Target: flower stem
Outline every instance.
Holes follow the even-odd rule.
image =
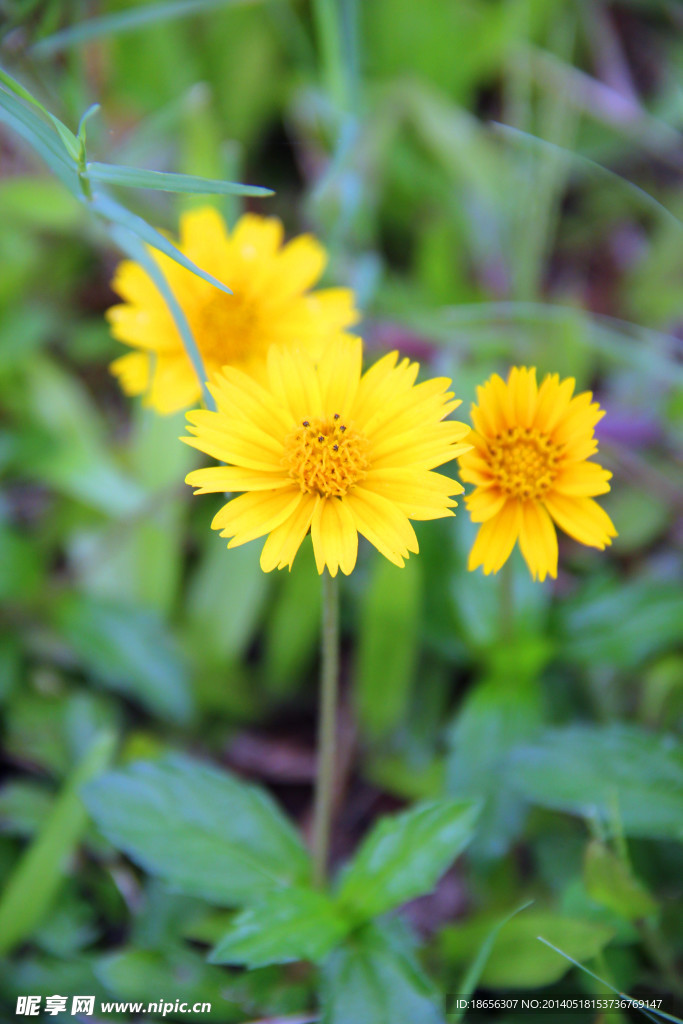
[[[339,601],[337,581],[326,571],[322,575],[323,597],[323,609],[321,643],[321,681],[318,726],[318,760],[314,807],[313,846],[314,881],[319,888],[324,885],[326,877],[334,793],[336,722],[338,695],[339,657]]]

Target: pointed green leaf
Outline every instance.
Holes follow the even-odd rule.
[[[431,891],[440,877],[472,839],[480,807],[476,801],[443,799],[421,803],[402,813],[381,819],[361,845],[352,862],[343,875],[337,897],[340,904],[351,911],[358,920],[369,920],[392,908]]]
[[[52,114],[47,114],[54,125],[67,152],[74,162],[78,162],[81,155],[81,141],[72,133],[68,127]]]
[[[206,407],[215,410],[215,401],[207,386],[207,375],[201,354],[184,311],[175,296],[160,266],[136,234],[124,227],[116,226],[111,229],[111,237],[128,256],[142,266],[154,283],[162,296],[174,320],[187,355],[191,362],[200,385]]]
[[[106,837],[147,870],[163,878],[174,890],[205,899],[219,905],[249,905],[263,898],[267,892],[288,886],[307,885],[310,875],[310,860],[294,828],[267,793],[231,774],[182,756],[169,756],[158,762],[140,762],[102,777],[85,789],[84,798],[88,809]]]
[[[0,89],[0,120],[8,125],[25,139],[47,164],[50,169],[72,193],[80,197],[81,190],[75,166],[69,159],[59,138],[43,120],[22,102],[8,92]]]
[[[87,123],[101,108],[99,103],[94,103],[89,106],[80,118],[77,134],[79,139],[85,146],[86,136],[86,127]]]
[[[45,914],[65,877],[65,865],[79,841],[87,823],[87,816],[77,793],[83,783],[97,775],[107,764],[113,751],[114,736],[103,732],[93,743],[56,799],[34,842],[29,847],[6,884],[0,903],[0,952],[4,954],[31,935]]]
[[[614,724],[607,726],[579,726],[550,730],[535,744],[518,748],[513,754],[510,765],[510,777],[516,789],[528,800],[545,807],[589,818],[599,816],[608,827],[617,815],[625,834],[656,838],[683,839],[683,748],[676,737],[654,734],[635,726]]]
[[[268,893],[262,902],[241,912],[230,929],[213,950],[209,958],[212,963],[240,964],[251,968],[300,960],[320,961],[337,945],[351,929],[353,923],[345,918],[325,894],[309,889],[289,888]]]
[[[416,961],[412,945],[397,922],[381,926],[370,925],[358,932],[349,942],[333,953],[323,969],[323,1011],[322,1024],[443,1024],[444,1019],[438,994]]]
[[[173,20],[228,5],[237,6],[254,2],[254,0],[174,0],[164,3],[149,3],[97,18],[92,18],[62,30],[39,41],[31,50],[36,56],[45,57],[73,45],[78,45],[90,40],[115,34],[133,31],[157,22]]]
[[[254,196],[262,197],[274,194],[272,190],[267,188],[204,178],[192,175],[159,172],[118,165],[113,165],[95,162],[88,162],[87,167],[88,174],[93,180],[116,185],[190,194],[212,194]]]
[[[538,941],[538,936],[544,936],[566,949],[580,960],[589,960],[600,952],[613,937],[613,930],[604,924],[570,917],[548,911],[532,910],[510,918],[494,936],[494,944],[480,976],[482,986],[501,989],[510,988],[533,988],[555,982],[568,972],[570,965],[553,954]],[[497,914],[485,914],[474,918],[462,925],[449,927],[442,932],[440,940],[443,955],[454,964],[464,966],[471,961],[473,951],[480,947],[498,923]]]
[[[584,881],[587,893],[595,902],[607,907],[626,920],[636,921],[657,912],[657,904],[642,884],[633,874],[628,865],[607,847],[595,839],[587,847],[584,862]]]
[[[102,216],[131,232],[148,245],[159,250],[183,267],[227,294],[232,294],[230,288],[223,284],[210,274],[201,269],[187,257],[163,235],[140,217],[125,208],[108,196],[99,192],[92,200],[91,207]]]

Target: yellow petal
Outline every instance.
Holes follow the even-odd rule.
[[[347,575],[352,571],[356,563],[358,543],[358,535],[353,516],[344,503],[346,499],[328,498],[322,500],[316,508],[312,521],[311,530],[314,553],[319,574],[327,567],[331,576],[336,576],[339,567]]]
[[[554,483],[553,490],[569,496],[593,496],[608,492],[610,488],[609,481],[613,474],[595,463],[581,461],[564,466]]]
[[[149,385],[150,371],[150,356],[144,352],[133,352],[118,358],[111,363],[109,367],[111,373],[116,376],[123,391],[128,395],[141,395]]]
[[[221,531],[221,536],[233,538],[227,547],[238,546],[265,534],[276,528],[294,512],[300,503],[302,494],[299,488],[292,487],[270,492],[249,492],[232,499],[215,515],[211,525],[213,529]]]
[[[474,523],[483,523],[499,513],[506,501],[506,495],[493,485],[492,487],[479,487],[465,498],[466,506]]]
[[[507,560],[511,553],[519,533],[520,521],[520,503],[515,499],[509,499],[498,514],[481,525],[468,559],[468,570],[474,570],[481,565],[485,574],[497,572]]]
[[[544,500],[547,510],[560,528],[576,540],[586,545],[602,549],[611,544],[611,538],[617,536],[615,528],[606,512],[590,497],[571,497],[557,493],[550,493]]]
[[[543,581],[547,575],[557,578],[558,545],[555,528],[545,508],[539,502],[531,501],[523,504],[521,513],[520,540],[520,548],[533,578]]]
[[[319,378],[323,407],[328,416],[338,413],[342,417],[347,419],[353,415],[354,404],[361,378],[362,358],[362,339],[350,337],[336,340],[327,346],[319,362]]]
[[[223,466],[214,466],[191,471],[185,478],[186,483],[196,488],[195,494],[265,490],[272,490],[292,484],[292,479],[285,474],[279,475],[272,473],[247,470],[241,467]]]
[[[271,531],[263,547],[260,560],[261,567],[264,572],[269,572],[276,568],[281,569],[287,566],[291,569],[294,558],[310,527],[315,510],[321,500],[319,496],[303,494],[301,502],[296,509],[282,524]]]

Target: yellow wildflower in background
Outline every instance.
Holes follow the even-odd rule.
[[[234,365],[253,375],[264,374],[266,355],[271,344],[290,345],[307,348],[317,357],[324,346],[359,319],[351,291],[338,287],[309,292],[321,276],[327,260],[325,249],[312,235],[302,235],[283,245],[283,224],[276,218],[245,214],[230,234],[218,211],[209,207],[184,213],[181,218],[179,249],[200,267],[207,270],[233,290],[232,296],[224,293],[160,253],[154,253],[188,321],[204,363],[208,379],[225,364]],[[112,285],[125,302],[108,310],[107,315],[114,337],[136,350],[115,360],[110,366],[127,395],[147,394],[146,403],[161,413],[170,413],[199,402],[201,388],[165,301],[142,267],[133,261],[124,261],[118,266]]]
[[[263,571],[290,566],[310,528],[318,571],[351,573],[356,563],[359,532],[398,567],[419,546],[410,521],[452,516],[453,496],[464,490],[459,483],[432,470],[463,453],[470,446],[459,443],[469,432],[468,425],[444,419],[459,403],[448,390],[451,382],[443,377],[414,384],[420,366],[391,352],[361,376],[362,346],[360,339],[341,338],[327,348],[317,366],[308,353],[276,348],[269,351],[267,380],[261,384],[234,367],[225,367],[211,386],[218,411],[197,410],[187,413],[192,437],[182,440],[228,465],[196,470],[185,479],[202,493],[243,491],[218,511],[211,526],[230,539],[229,548],[268,535],[260,557]]]
[[[475,431],[469,436],[474,448],[460,459],[462,480],[478,485],[464,500],[474,523],[482,523],[469,557],[468,567],[471,571],[482,565],[485,573],[497,572],[507,560],[517,540],[534,580],[557,575],[558,546],[554,523],[577,541],[603,550],[617,534],[609,517],[592,497],[609,491],[610,472],[587,460],[598,451],[593,429],[604,414],[589,391],[572,397],[575,385],[573,378],[560,381],[558,374],[548,375],[538,387],[535,368],[511,368],[507,383],[495,374],[477,391],[478,404],[473,404],[471,413]]]

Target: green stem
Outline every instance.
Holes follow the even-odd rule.
[[[321,683],[318,725],[318,759],[313,822],[313,858],[315,883],[319,888],[325,884],[330,838],[334,792],[336,723],[338,695],[339,660],[338,656],[339,640],[339,600],[337,582],[326,570],[322,576],[323,594],[323,609],[321,647]]]

